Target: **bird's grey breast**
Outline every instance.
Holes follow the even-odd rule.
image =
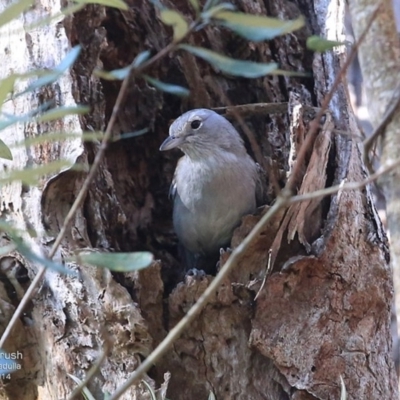
[[[175,177],[176,192],[174,202],[174,226],[179,238],[183,243],[185,247],[192,251],[205,254],[217,251],[222,246],[226,245],[229,241],[233,230],[238,224],[242,215],[255,211],[255,194],[256,168],[254,163],[249,156],[239,157],[231,153],[224,153],[219,158],[211,157],[204,162],[194,161],[185,156],[179,162]]]

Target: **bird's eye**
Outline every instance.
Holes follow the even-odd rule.
[[[191,123],[191,128],[196,130],[197,129],[200,127],[201,123],[201,121],[199,120],[193,120]]]

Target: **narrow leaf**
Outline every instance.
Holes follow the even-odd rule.
[[[132,67],[128,66],[123,68],[110,71],[100,70],[97,69],[93,71],[93,74],[98,77],[105,80],[121,80],[125,79],[128,74],[129,74]]]
[[[124,10],[128,10],[128,7],[124,1],[120,0],[73,0],[77,3],[82,4],[97,4],[101,5],[120,9]]]
[[[50,103],[49,102],[45,102],[36,109],[33,110],[24,115],[20,116],[16,116],[7,114],[3,112],[2,115],[3,119],[0,119],[0,131],[12,125],[17,123],[21,123],[29,121],[31,121],[34,116],[41,112],[42,112],[48,108]]]
[[[0,175],[0,183],[8,183],[14,181],[21,181],[25,184],[30,185],[36,184],[43,176],[54,173],[58,172],[61,170],[72,166],[71,162],[60,160],[49,163],[38,167],[32,168],[26,168],[22,170],[14,170],[5,175]],[[74,170],[79,169],[78,166],[74,166]]]
[[[25,244],[21,238],[10,235],[17,248],[17,251],[23,256],[29,260],[33,262],[38,263],[51,270],[64,274],[72,275],[77,276],[76,272],[68,269],[64,267],[64,266],[46,258],[35,253]]]
[[[0,110],[9,93],[13,91],[14,85],[17,78],[17,75],[13,74],[2,80],[0,82]]]
[[[161,0],[149,0],[154,6],[160,10],[164,10],[167,9],[160,1]]]
[[[46,71],[44,75],[29,85],[27,89],[20,94],[23,94],[29,92],[48,84],[52,83],[57,80],[60,76],[70,68],[76,60],[81,50],[81,46],[77,46],[73,47],[60,63],[60,64],[51,70]]]
[[[164,92],[170,93],[178,96],[185,97],[189,95],[190,91],[186,88],[177,85],[165,83],[158,80],[154,78],[152,78],[146,75],[142,76],[153,86],[158,89]]]
[[[274,72],[279,66],[275,63],[259,63],[248,61],[236,60],[203,48],[186,45],[180,45],[179,48],[183,49],[205,60],[215,67],[226,73],[236,76],[239,76],[247,78],[257,78]]]
[[[345,43],[343,42],[327,40],[327,39],[317,36],[311,36],[307,39],[306,43],[306,47],[311,50],[317,52],[324,52],[330,50],[331,50],[335,47],[345,45]]]
[[[215,6],[218,4],[219,0],[207,0],[203,8],[204,11],[206,11]]]
[[[36,232],[32,229],[23,229],[25,230],[18,229],[14,226],[7,222],[3,220],[0,220],[0,232],[4,232],[8,234],[11,237],[13,235],[18,237],[23,235],[27,233],[32,237],[37,237],[37,236]]]
[[[214,7],[210,8],[209,10],[205,11],[202,12],[201,16],[204,22],[209,23],[211,18],[212,18],[217,14],[220,12],[229,10],[233,12],[236,8],[233,4],[224,2],[224,3],[219,4]]]
[[[90,111],[90,108],[86,106],[78,106],[74,107],[60,107],[52,109],[39,116],[35,119],[37,123],[38,122],[46,122],[55,120],[60,119],[68,115],[74,115],[78,114],[80,115],[85,114]]]
[[[0,158],[8,160],[13,160],[13,157],[11,152],[8,146],[0,139]]]
[[[1,119],[0,122],[0,131],[1,131],[14,124],[20,122],[25,122],[30,120],[31,118],[31,116],[24,116],[18,117],[14,116],[10,116],[5,119]]]
[[[198,13],[200,9],[200,5],[198,0],[189,0],[189,2],[193,8],[196,12],[197,13]]]
[[[174,41],[178,41],[184,37],[188,31],[188,24],[184,17],[179,13],[173,10],[165,9],[160,12],[160,16],[163,23],[169,26],[173,26],[174,36]]]
[[[230,29],[239,35],[247,39],[255,42],[272,39],[278,36],[286,34],[303,27],[305,22],[303,16],[295,20],[286,21],[275,18],[258,15],[253,15],[239,12],[223,11],[215,14],[213,18],[216,18],[218,23]]]
[[[144,269],[149,266],[153,260],[153,255],[149,252],[145,252],[122,253],[106,253],[92,252],[80,253],[76,258],[77,261],[118,272],[127,272]]]
[[[14,243],[7,245],[0,248],[0,256],[3,256],[10,253],[16,249],[16,247]]]
[[[143,51],[137,55],[132,63],[132,68],[136,68],[138,67],[150,57],[151,53],[150,51],[146,50],[147,51]]]
[[[96,142],[100,140],[104,137],[104,132],[91,132],[51,132],[39,135],[34,137],[30,137],[20,141],[13,144],[12,148],[21,146],[25,147],[39,144],[55,142],[71,139],[79,139],[85,142]]]
[[[63,9],[59,12],[53,15],[49,15],[36,21],[36,22],[31,23],[30,25],[24,26],[23,30],[28,31],[30,31],[38,28],[43,26],[47,26],[51,24],[53,21],[57,21],[61,22],[64,18],[65,17],[74,13],[81,10],[85,5],[83,4],[74,4],[71,6],[67,7]]]
[[[81,47],[82,46],[78,45],[71,48],[71,49],[57,67],[53,69],[61,74],[65,72],[72,67],[79,55],[81,51]]]
[[[33,2],[33,0],[21,0],[17,2],[12,4],[3,11],[0,15],[0,27],[8,23],[12,20],[18,17],[22,14],[22,12],[32,6]]]

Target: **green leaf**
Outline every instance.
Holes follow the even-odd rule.
[[[54,21],[62,22],[63,18],[61,18],[72,14],[76,12],[81,10],[85,5],[86,4],[74,4],[71,6],[67,7],[63,9],[59,12],[53,15],[49,15],[34,22],[29,25],[23,27],[21,30],[28,31],[44,26],[49,25]]]
[[[165,9],[160,12],[160,16],[163,23],[169,26],[173,26],[174,36],[174,41],[176,42],[180,40],[187,34],[189,27],[187,22],[183,16],[179,13],[173,10]]]
[[[73,275],[76,276],[77,274],[75,271],[67,269],[62,265],[55,262],[37,254],[33,252],[31,248],[26,245],[21,238],[11,235],[10,236],[15,244],[18,252],[23,256],[29,260],[33,262],[38,263],[42,265],[47,268],[63,274]]]
[[[257,78],[274,72],[279,66],[275,63],[259,63],[248,61],[236,60],[203,48],[186,45],[180,45],[179,48],[183,49],[205,60],[215,67],[226,73],[236,76],[239,76],[247,78]]]
[[[200,9],[200,5],[198,0],[189,0],[189,2],[193,8],[196,12],[197,13],[198,13]]]
[[[164,92],[170,93],[178,96],[185,97],[189,95],[190,91],[186,88],[177,85],[165,83],[158,80],[154,78],[152,78],[144,74],[143,78],[156,88]]]
[[[107,80],[121,80],[125,79],[128,74],[130,73],[132,66],[128,66],[123,68],[110,71],[101,70],[95,69],[93,72],[94,75],[97,76],[102,79]]]
[[[345,43],[343,42],[327,40],[327,39],[317,36],[314,35],[309,37],[306,42],[306,47],[311,50],[317,52],[324,52],[330,50],[331,50],[335,47],[345,45]]]
[[[8,146],[0,139],[0,158],[8,160],[13,160],[13,157],[11,152]]]
[[[15,250],[16,248],[15,244],[10,244],[5,246],[4,246],[0,248],[0,256],[3,256],[8,254]]]
[[[209,23],[211,18],[213,18],[217,13],[228,10],[232,11],[236,9],[234,5],[233,4],[224,2],[213,7],[206,11],[204,10],[201,15],[202,18],[205,23]]]
[[[3,112],[2,115],[3,119],[0,120],[0,131],[16,123],[21,123],[29,121],[36,115],[49,107],[50,103],[51,102],[46,102],[38,107],[37,109],[32,110],[28,113],[24,115],[20,116],[16,116],[7,114]]]
[[[101,5],[120,9],[124,10],[128,10],[128,7],[124,1],[120,0],[73,0],[77,3],[82,4],[97,4]]]
[[[18,355],[15,353],[8,353],[6,352],[2,349],[0,349],[0,375],[6,375],[16,371],[18,369],[20,369],[19,365],[20,365],[14,358]],[[21,354],[21,359],[22,357],[22,352]]]
[[[150,2],[151,3],[156,7],[161,10],[163,10],[168,9],[159,1],[161,0],[149,0]]]
[[[149,266],[153,260],[153,255],[149,252],[143,251],[145,252],[119,253],[111,253],[89,252],[81,253],[76,256],[76,261],[107,269],[118,272],[129,272],[143,269]]]
[[[9,93],[13,91],[14,85],[17,78],[17,75],[13,74],[2,80],[0,82],[0,110]]]
[[[39,144],[55,142],[71,139],[79,139],[85,142],[96,142],[102,140],[104,136],[104,132],[95,132],[89,131],[87,132],[50,132],[33,137],[30,137],[20,141],[13,144],[12,148],[17,147],[25,147]]]
[[[3,11],[0,15],[0,27],[1,27],[18,17],[27,9],[32,6],[33,2],[33,0],[21,0],[17,2],[12,4]]]
[[[214,15],[218,23],[230,29],[239,35],[249,40],[257,42],[265,40],[269,40],[274,38],[291,32],[304,26],[305,22],[303,16],[295,20],[286,21],[275,18],[258,15],[253,15],[239,12],[221,11]]]
[[[81,106],[69,107],[65,106],[63,107],[58,107],[50,110],[41,115],[36,118],[36,122],[46,122],[55,120],[60,119],[68,115],[74,115],[78,114],[80,115],[88,113],[90,110],[90,108],[86,106]]]
[[[26,168],[22,170],[13,170],[9,172],[5,175],[4,174],[0,175],[0,184],[7,183],[14,181],[20,181],[28,185],[33,185],[37,183],[43,176],[54,173],[58,172],[63,169],[72,167],[72,163],[64,160],[57,160],[41,166],[33,168]],[[78,166],[74,166],[74,170],[79,170]]]
[[[132,68],[136,68],[140,66],[142,64],[150,57],[151,53],[150,51],[146,50],[147,51],[143,51],[137,55],[132,63]]]
[[[76,60],[81,50],[81,46],[80,45],[73,47],[70,51],[60,63],[60,64],[51,70],[46,72],[44,75],[29,85],[28,88],[21,93],[22,94],[32,91],[45,85],[50,84],[57,80],[60,76],[70,68]]]
[[[20,74],[14,74],[10,75],[5,79],[0,81],[0,106],[7,100],[6,98],[8,94],[12,91],[13,87],[10,88],[11,83],[15,84],[15,81],[19,80],[23,80],[38,76],[43,77],[54,76],[54,70],[44,70],[40,69],[38,70],[34,70],[26,73]],[[27,92],[27,89],[25,91],[17,94],[13,94],[13,99]]]
[[[206,11],[215,6],[219,3],[219,0],[207,0],[203,8],[204,11]]]
[[[24,115],[22,116],[7,116],[7,118],[5,119],[0,120],[0,131],[3,130],[9,126],[19,122],[24,122],[29,121],[32,117],[33,116]]]
[[[31,229],[25,230],[18,229],[9,223],[3,220],[0,220],[0,232],[4,232],[6,233],[11,237],[12,235],[17,236],[21,236],[27,233],[32,237],[37,237],[37,235],[35,231]],[[14,248],[16,248],[15,244],[14,246],[13,244]]]

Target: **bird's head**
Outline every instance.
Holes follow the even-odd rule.
[[[218,155],[219,151],[226,151],[240,154],[246,151],[245,150],[242,139],[232,124],[223,117],[215,112],[207,109],[195,109],[185,113],[173,122],[169,130],[169,136],[162,144],[160,148],[161,151],[169,150],[175,148],[179,148],[189,157],[193,159],[198,158],[203,158],[214,154]]]

